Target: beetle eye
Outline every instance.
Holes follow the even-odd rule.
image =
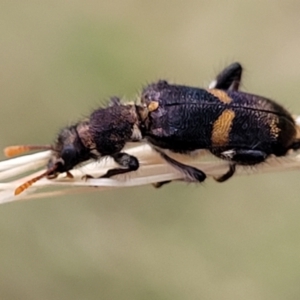
[[[61,157],[64,163],[63,164],[64,169],[67,170],[71,169],[72,168],[76,165],[77,161],[77,153],[76,149],[72,146],[69,145],[64,147],[61,153]]]
[[[69,146],[65,146],[62,151],[61,156],[62,157],[64,161],[69,160],[76,156],[76,152],[73,146],[67,145]]]

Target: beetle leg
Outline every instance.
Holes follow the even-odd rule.
[[[239,150],[231,149],[233,150],[228,150],[223,152],[219,155],[221,158],[229,160],[238,163],[236,164],[247,165],[254,165],[262,162],[265,161],[268,155],[264,152],[259,150],[237,149]]]
[[[115,162],[121,166],[121,168],[116,168],[108,170],[105,174],[99,177],[94,177],[90,175],[86,175],[82,178],[84,179],[103,178],[109,178],[113,176],[126,173],[137,170],[139,167],[139,162],[137,158],[126,153],[121,152],[111,155],[110,155],[114,160]]]
[[[214,177],[214,178],[217,182],[221,182],[220,183],[225,181],[232,177],[234,175],[236,168],[236,164],[231,164],[229,165],[229,169],[226,173],[219,177]]]
[[[137,170],[139,167],[139,162],[137,158],[133,156],[126,153],[121,152],[111,155],[115,162],[119,164],[122,168],[117,168],[111,169],[106,172],[107,173],[103,175],[99,178],[109,178],[113,176],[126,173]]]
[[[297,141],[296,139],[290,147],[290,149],[295,150],[299,150],[300,148],[300,141],[298,138]]]
[[[162,187],[162,186],[172,182],[170,179],[169,181],[165,181],[154,183],[152,183],[153,187],[158,188]]]
[[[218,89],[229,91],[235,90],[238,91],[241,80],[243,70],[241,64],[237,62],[236,62],[234,63],[233,63],[228,66],[217,75],[215,80],[209,85],[209,88],[213,88]]]
[[[172,166],[176,169],[183,173],[185,176],[185,181],[192,182],[201,182],[205,180],[206,178],[206,174],[202,171],[196,168],[181,163],[168,156],[168,155],[161,151],[157,149],[155,149],[161,156],[164,159]],[[168,182],[162,182],[164,184]],[[159,182],[157,184],[161,186]]]
[[[236,150],[232,149],[232,150],[225,151],[220,154],[220,156],[224,159],[226,159],[236,163],[235,163],[231,163],[229,166],[229,170],[223,175],[214,179],[218,182],[223,182],[227,180],[233,176],[235,172],[236,168],[236,164],[237,162],[238,164],[247,165],[254,165],[263,162],[267,158],[267,154],[265,152],[258,150],[248,150],[242,149]]]

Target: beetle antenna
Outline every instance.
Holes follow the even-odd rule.
[[[16,188],[14,193],[15,195],[19,195],[21,193],[25,190],[27,189],[33,184],[39,180],[45,177],[57,169],[57,166],[55,164],[54,166],[43,173],[31,179],[30,179],[18,187]]]
[[[17,145],[15,146],[11,146],[7,147],[4,149],[4,153],[6,157],[10,157],[22,154],[23,153],[36,150],[53,150],[53,147],[50,145]]]

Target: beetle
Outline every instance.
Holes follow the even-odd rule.
[[[165,150],[190,155],[194,152],[203,149],[209,150],[214,155],[229,162],[228,172],[215,179],[219,182],[223,182],[233,176],[237,165],[254,165],[264,162],[270,155],[283,156],[291,149],[296,150],[300,148],[300,140],[297,134],[297,127],[291,114],[277,103],[267,98],[239,91],[242,74],[242,67],[240,63],[233,63],[219,73],[208,89],[171,84],[163,80],[146,86],[140,94],[140,103],[122,103],[119,98],[113,96],[109,106],[96,109],[87,119],[65,128],[59,133],[56,142],[50,146],[15,146],[6,148],[6,155],[11,156],[28,150],[45,149],[53,150],[46,172],[26,182],[16,189],[17,195],[43,177],[54,178],[61,173],[65,172],[71,177],[70,171],[79,164],[91,159],[96,160],[106,156],[111,156],[120,167],[109,170],[100,177],[105,178],[137,170],[140,166],[137,158],[122,151],[127,142],[131,142],[145,140],[158,152],[165,161],[184,174],[183,180],[191,182],[203,182],[206,178],[206,174],[201,170],[191,166],[183,164],[170,157]],[[154,186],[159,187],[168,182],[161,182]]]

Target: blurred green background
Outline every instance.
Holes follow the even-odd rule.
[[[221,185],[210,180],[200,186],[175,183],[158,190],[151,187],[132,188],[74,196],[12,203],[0,206],[0,299],[258,299],[300,299],[300,195],[299,172],[236,177]],[[144,84],[162,78],[181,84],[204,86],[225,66],[234,61],[240,61],[245,67],[243,90],[274,98],[295,113],[300,113],[300,32],[300,1],[213,1],[101,0],[71,1],[43,0],[12,1],[0,0],[0,86],[1,108],[0,148],[10,145],[26,143],[43,144],[51,142],[60,128],[87,115],[112,95],[120,95],[132,100]]]

